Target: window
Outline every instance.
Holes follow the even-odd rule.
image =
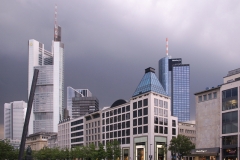
[[[159,109],[159,116],[163,116],[163,109]]]
[[[102,114],[102,118],[105,118],[105,114],[103,112]]]
[[[126,144],[130,144],[130,137],[127,137],[126,140]]]
[[[213,98],[216,99],[217,97],[217,92],[213,92]]]
[[[126,120],[125,119],[125,114],[122,114],[122,121]]]
[[[122,129],[126,128],[125,127],[125,122],[122,122]]]
[[[174,120],[172,120],[172,126],[175,127],[176,127],[176,121]]]
[[[110,138],[113,138],[113,132],[110,132]]]
[[[158,106],[158,99],[154,98],[154,106]]]
[[[113,125],[110,125],[110,131],[114,130],[113,129]]]
[[[207,95],[203,95],[203,100],[206,101],[207,99]]]
[[[134,119],[133,122],[133,126],[137,126],[137,119]]]
[[[162,125],[163,125],[163,118],[161,117],[159,117],[159,124]]]
[[[114,132],[114,137],[117,137],[117,131]]]
[[[125,111],[125,107],[122,107],[122,113],[126,112]]]
[[[202,102],[202,96],[198,96],[198,102]]]
[[[142,109],[139,109],[138,112],[138,117],[141,116],[142,116]]]
[[[134,135],[137,134],[137,128],[133,128],[133,133]]]
[[[159,133],[162,133],[163,135],[163,126],[159,126]]]
[[[122,113],[121,112],[121,108],[118,109],[118,114]]]
[[[121,137],[121,131],[118,131],[118,137]]]
[[[209,93],[208,96],[208,100],[211,100],[212,98],[212,93]]]
[[[125,138],[122,138],[122,144],[125,144]]]
[[[222,109],[223,111],[228,110],[229,110],[233,109],[238,108],[238,88],[236,88],[238,87],[222,91]]]
[[[142,134],[142,127],[138,127],[138,134]]]
[[[114,117],[114,122],[117,122],[117,116]]]
[[[161,107],[162,109],[163,105],[163,101],[161,100],[159,100],[159,107]]]
[[[114,130],[117,130],[117,124],[115,122],[114,126]]]
[[[168,117],[168,110],[164,110],[164,117]]]
[[[113,114],[113,111],[110,111],[110,116],[114,115]]]
[[[148,115],[148,108],[144,108],[143,110],[143,114],[146,115]]]
[[[106,112],[106,117],[109,117],[109,112]]]
[[[106,126],[106,131],[109,131],[109,126]]]
[[[130,113],[127,113],[126,116],[126,120],[130,119]]]
[[[133,105],[133,109],[137,109],[137,102],[134,102]]]
[[[164,118],[164,125],[168,125],[168,119]]]
[[[105,132],[105,127],[103,125],[102,130],[102,132]]]
[[[148,126],[144,126],[143,128],[143,132],[146,133],[148,133]]]
[[[127,121],[126,123],[126,127],[129,128],[130,126],[130,121]]]
[[[138,125],[142,125],[142,118],[138,118]]]
[[[122,121],[121,120],[121,115],[118,115],[118,122]]]
[[[154,133],[158,133],[158,126],[154,126]]]
[[[114,115],[117,115],[117,109],[114,110]]]
[[[130,129],[127,129],[126,132],[126,136],[129,136],[130,134]]]
[[[154,124],[158,124],[158,117],[156,115],[154,118]]]
[[[176,128],[172,128],[172,135],[176,135]]]
[[[234,133],[238,132],[238,111],[232,111],[234,112],[230,112],[224,113],[222,115],[222,134],[230,133]]]
[[[148,99],[144,99],[143,102],[144,100],[144,106],[148,106]]]
[[[168,134],[168,127],[164,127],[164,134]]]
[[[118,129],[121,129],[121,123],[118,123]]]
[[[143,119],[143,123],[146,124],[148,124],[148,117],[144,117]]]
[[[109,118],[106,119],[106,124],[109,124]]]
[[[154,107],[154,115],[158,115],[158,108]]]
[[[137,111],[133,111],[133,118],[137,117]]]
[[[142,100],[140,101],[138,101],[138,108],[142,107]]]
[[[164,101],[164,108],[168,109],[168,102]]]
[[[122,136],[125,136],[125,130],[122,130]]]
[[[111,116],[110,121],[110,123],[113,123],[113,118]]]
[[[128,106],[130,105],[126,106],[126,111],[130,111],[130,106]]]

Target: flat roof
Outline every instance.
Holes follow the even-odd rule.
[[[220,88],[222,85],[218,85],[217,87],[212,88],[202,91],[194,93],[194,95],[202,94],[203,93],[215,90]]]

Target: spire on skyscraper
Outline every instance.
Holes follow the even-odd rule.
[[[168,38],[166,38],[166,54],[168,57]]]

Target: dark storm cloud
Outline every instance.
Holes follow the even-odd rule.
[[[109,106],[116,100],[120,98],[129,100],[142,77],[144,73],[144,69],[151,66],[157,69],[157,64],[159,59],[165,56],[165,38],[169,37],[169,54],[176,58],[182,58],[184,63],[190,64],[191,70],[191,119],[195,117],[195,104],[193,93],[203,90],[207,87],[215,86],[222,83],[222,77],[226,75],[228,71],[239,67],[238,59],[240,58],[239,32],[240,24],[240,6],[238,0],[228,1],[219,1],[215,0],[206,2],[186,0],[181,2],[177,0],[169,1],[133,1],[93,1],[89,0],[81,1],[46,1],[48,0],[34,1],[20,0],[16,1],[2,0],[0,4],[0,104],[0,117],[3,117],[3,104],[18,100],[23,100],[27,101],[28,48],[27,44],[29,39],[35,39],[45,44],[45,49],[50,50],[53,37],[54,13],[54,5],[58,4],[58,23],[62,28],[62,40],[65,44],[65,86],[71,86],[74,88],[88,88],[100,101],[100,107]],[[0,123],[3,123],[3,118],[0,118]]]

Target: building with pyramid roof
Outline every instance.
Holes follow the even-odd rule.
[[[102,110],[82,116],[78,118],[60,122],[58,126],[59,128],[58,139],[61,149],[68,146],[70,148],[82,145],[88,146],[93,143],[97,148],[100,142],[106,147],[106,144],[117,140],[121,147],[121,152],[122,154],[119,160],[140,160],[152,160],[159,159],[164,160],[171,159],[171,152],[164,153],[164,148],[169,145],[172,138],[177,136],[178,132],[178,118],[171,116],[171,109],[170,107],[171,99],[166,93],[155,74],[155,69],[150,67],[150,68],[145,69],[145,73],[129,101],[122,99],[116,100],[113,104],[108,107],[104,107]],[[71,136],[71,140],[67,141],[61,137],[66,137],[65,133]]]

